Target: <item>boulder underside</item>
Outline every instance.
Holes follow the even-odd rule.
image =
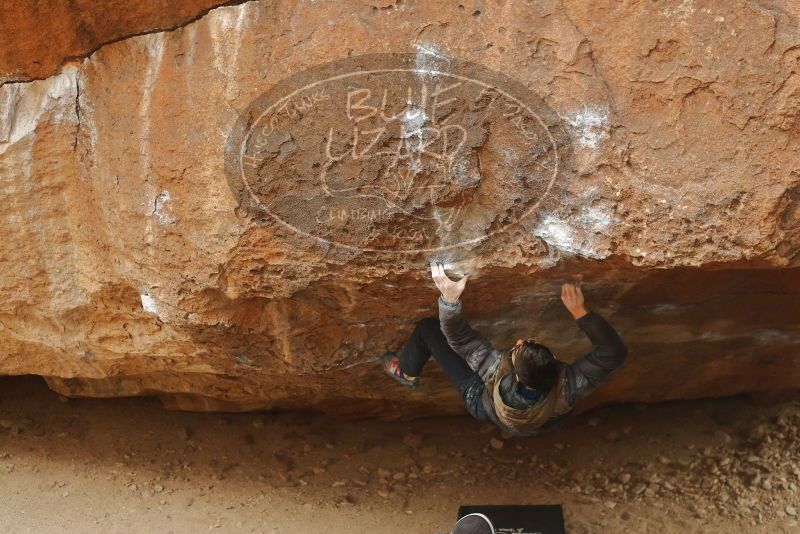
[[[410,391],[384,377],[375,357],[400,347],[418,319],[435,314],[437,293],[427,272],[428,261],[442,261],[455,273],[471,273],[463,301],[473,325],[501,348],[532,335],[570,362],[589,348],[558,298],[562,280],[582,279],[588,305],[615,325],[631,350],[626,364],[583,407],[606,403],[793,391],[800,388],[800,10],[792,1],[673,1],[658,4],[535,0],[505,2],[246,2],[216,7],[214,2],[188,1],[164,10],[161,3],[142,1],[124,9],[71,2],[72,18],[19,5],[0,55],[0,173],[3,194],[0,288],[0,375],[43,375],[52,389],[69,396],[158,395],[169,408],[192,410],[314,410],[345,415],[394,418],[463,413],[463,404],[432,361],[418,390]]]

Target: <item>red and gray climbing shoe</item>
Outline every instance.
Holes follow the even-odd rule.
[[[382,365],[385,372],[394,379],[403,384],[412,388],[413,389],[417,387],[419,382],[419,378],[408,379],[399,366],[399,359],[395,353],[387,353],[382,358]]]

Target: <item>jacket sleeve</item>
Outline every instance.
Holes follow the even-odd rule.
[[[592,350],[569,367],[567,371],[567,378],[569,389],[567,393],[567,401],[571,406],[595,390],[606,378],[624,362],[627,354],[627,349],[616,331],[605,319],[593,312],[589,313],[577,320],[577,324],[593,344]]]
[[[501,353],[495,349],[489,341],[478,332],[471,328],[467,320],[462,314],[462,302],[448,303],[441,296],[438,301],[439,309],[440,327],[452,349],[467,361],[471,368],[475,371],[485,380],[494,372],[500,360]]]

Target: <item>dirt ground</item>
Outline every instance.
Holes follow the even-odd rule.
[[[539,439],[508,439],[466,417],[428,419],[409,423],[337,420],[308,414],[201,414],[166,412],[154,399],[68,400],[60,398],[36,378],[0,378],[0,525],[3,533],[194,533],[202,531],[288,533],[433,533],[450,529],[459,504],[563,503],[569,534],[596,533],[800,532],[800,444],[800,401],[758,406],[742,398],[649,405],[611,406],[575,417],[555,433]]]

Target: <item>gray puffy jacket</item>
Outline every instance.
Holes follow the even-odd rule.
[[[566,364],[564,396],[567,403],[570,407],[592,392],[615,370],[624,362],[628,350],[615,330],[605,319],[592,311],[575,322],[589,339],[593,346],[589,352],[572,364]],[[486,382],[495,372],[502,356],[485,337],[471,327],[462,312],[462,302],[449,303],[440,297],[439,302],[440,327],[454,351],[464,358],[472,369]],[[513,432],[515,429],[506,429],[497,419],[493,409],[494,402],[490,391],[484,390],[482,398],[484,407],[492,420],[505,430]],[[504,381],[502,387],[510,391],[501,391],[504,398],[519,398],[511,389],[517,384],[513,381]],[[549,421],[547,426],[556,421]]]

